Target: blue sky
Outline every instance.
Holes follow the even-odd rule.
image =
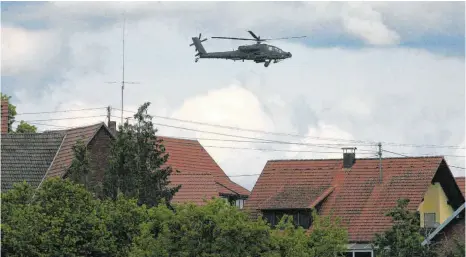
[[[330,2],[138,2],[2,2],[2,92],[12,95],[19,112],[34,112],[107,106],[120,107],[120,91],[117,85],[105,84],[121,78],[121,38],[122,12],[126,11],[127,22],[126,39],[126,78],[131,81],[141,81],[140,85],[127,85],[125,92],[125,109],[134,110],[145,101],[152,101],[151,112],[156,115],[269,131],[301,134],[301,138],[282,138],[246,132],[230,131],[191,124],[171,122],[172,125],[279,140],[328,143],[324,138],[338,138],[347,143],[351,140],[364,140],[419,144],[455,145],[464,148],[465,135],[464,86],[465,81],[464,40],[464,2]],[[194,49],[189,46],[191,38],[202,32],[204,37],[219,36],[248,37],[247,30],[252,30],[261,37],[308,36],[305,40],[276,41],[272,43],[293,54],[292,58],[265,68],[262,64],[233,62],[220,60],[203,60],[194,64]],[[294,146],[284,149],[291,152],[246,152],[214,148],[206,148],[228,174],[259,173],[267,159],[340,157],[340,154],[299,153],[293,151],[310,149]],[[387,150],[409,154],[433,154],[464,155],[464,149],[444,149],[410,148],[390,145]],[[42,130],[51,129],[50,125],[73,126],[103,121],[103,117],[56,120],[37,126]],[[67,118],[106,114],[104,109],[98,111],[17,117],[26,120]],[[231,50],[244,43],[210,39],[203,44],[208,51]],[[212,138],[212,134],[188,132],[161,126],[160,133],[175,136]],[[255,179],[242,177],[236,180],[251,189]],[[465,167],[464,158],[447,158],[447,162]],[[361,154],[372,151],[375,147],[360,146]],[[245,144],[240,147],[264,148],[255,144]],[[464,174],[462,170],[454,170],[455,174]]]

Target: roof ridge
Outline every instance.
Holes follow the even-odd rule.
[[[315,159],[273,159],[266,161],[269,162],[274,162],[303,161],[340,161],[344,159],[342,158],[317,158]],[[431,159],[440,158],[444,158],[444,156],[443,155],[439,155],[425,156],[419,155],[419,156],[399,157],[383,157],[382,160],[397,159],[424,159],[433,158]],[[378,161],[380,159],[376,157],[372,157],[374,158],[356,158],[356,160],[374,160]]]
[[[196,142],[200,144],[199,140],[195,139],[188,139],[176,137],[168,136],[159,135],[157,136],[156,134],[156,137],[160,138],[164,138],[177,140],[190,141]]]

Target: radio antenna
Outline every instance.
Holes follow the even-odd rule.
[[[121,125],[123,125],[124,109],[124,92],[125,84],[140,84],[139,82],[135,82],[125,81],[125,38],[126,20],[126,11],[123,15],[122,42],[122,78],[121,82],[105,82],[111,84],[121,83]]]

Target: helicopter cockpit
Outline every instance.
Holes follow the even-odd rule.
[[[270,51],[280,53],[280,54],[285,53],[284,51],[277,47],[273,46],[270,46],[269,44],[268,49]]]

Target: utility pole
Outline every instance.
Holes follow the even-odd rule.
[[[383,180],[382,161],[382,145],[380,141],[378,144],[378,148],[379,164],[379,170],[380,182],[381,184]]]
[[[108,106],[107,109],[107,125],[109,125],[111,120],[111,106]]]
[[[105,82],[110,84],[121,83],[121,125],[123,125],[124,101],[124,90],[125,84],[139,84],[139,82],[133,82],[125,81],[125,36],[126,18],[124,13],[123,29],[122,38],[122,78],[121,82]]]

